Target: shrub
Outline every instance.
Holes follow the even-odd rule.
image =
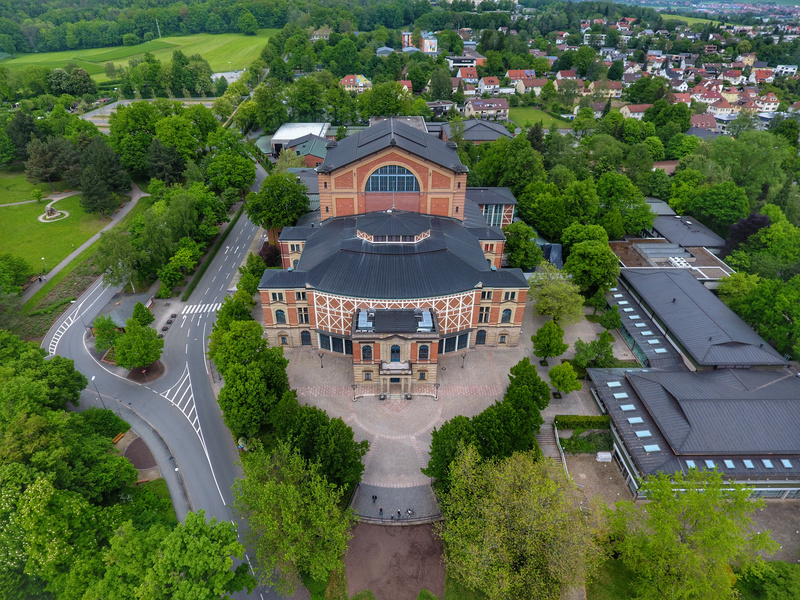
[[[593,416],[577,415],[556,415],[554,421],[555,425],[561,429],[610,429],[610,417],[606,415]]]
[[[575,454],[588,453],[592,454],[601,451],[609,451],[613,449],[613,441],[609,432],[600,432],[584,434],[585,430],[577,427],[570,438],[562,438],[560,441],[562,448],[566,453]]]

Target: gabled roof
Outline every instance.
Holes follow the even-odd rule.
[[[652,229],[671,242],[678,243],[684,246],[701,246],[709,248],[722,248],[725,244],[725,240],[695,219],[684,217],[658,217]]]
[[[502,137],[513,137],[512,135],[504,125],[483,119],[470,119],[463,121],[464,129],[463,135],[465,141],[474,142],[479,142],[494,141]],[[443,123],[442,128],[448,139],[451,137],[451,130],[450,123]]]
[[[293,148],[298,155],[303,156],[309,155],[324,159],[327,153],[327,144],[329,140],[325,138],[311,134],[307,134],[299,138],[292,140],[285,145],[288,148]]]
[[[621,277],[643,300],[676,341],[698,366],[748,367],[753,366],[779,366],[785,364],[784,358],[709,290],[685,269],[634,269],[621,270]]]
[[[390,147],[396,147],[438,165],[459,173],[468,170],[459,159],[456,149],[435,137],[394,118],[389,118],[338,142],[329,142],[327,155],[323,163],[317,167],[318,172],[327,173]]]
[[[479,205],[517,205],[517,200],[508,187],[467,187],[465,196],[468,200],[472,200]]]

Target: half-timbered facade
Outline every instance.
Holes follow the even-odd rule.
[[[330,145],[324,164],[319,166],[320,218],[303,226],[284,228],[279,238],[284,269],[266,271],[259,285],[267,337],[271,344],[300,347],[352,356],[354,383],[376,384],[382,392],[411,392],[418,383],[436,383],[439,356],[484,345],[518,345],[528,285],[520,270],[501,268],[505,239],[500,227],[512,221],[516,201],[506,188],[466,188],[466,169],[459,159],[453,145],[391,118],[349,138]]]

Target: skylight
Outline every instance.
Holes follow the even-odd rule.
[[[686,463],[688,468],[696,468],[696,464],[694,460],[687,460]]]
[[[647,340],[648,344],[653,345],[661,344],[661,341],[658,339],[649,339]]]
[[[639,424],[643,423],[643,419],[640,417],[631,417],[633,418],[628,418],[628,422],[631,424]]]
[[[765,468],[770,469],[774,468],[773,465],[772,461],[768,459],[762,459],[762,462]]]
[[[613,394],[614,398],[618,400],[625,399],[629,397],[627,393],[625,392],[618,392],[620,393],[615,393]]]
[[[611,287],[609,291],[613,292],[617,292],[618,288],[616,287]]]
[[[629,302],[625,300],[617,302],[620,305],[628,305],[629,303]]]
[[[667,353],[667,350],[663,348],[658,348],[654,350],[654,352],[660,354]]]
[[[614,388],[621,387],[621,382],[617,381],[611,381],[606,383],[609,388]]]
[[[744,464],[747,469],[753,469],[754,467],[754,465],[752,461],[748,459],[744,459],[743,462]]]
[[[639,315],[631,315],[628,317],[632,320],[637,320],[641,318]]]
[[[626,404],[628,405],[622,405],[620,406],[620,410],[624,412],[628,411],[632,411],[635,410],[635,406],[631,404]]]
[[[619,293],[613,295],[614,298],[622,298],[623,296],[623,294]]]
[[[652,435],[650,431],[648,430],[643,430],[641,431],[636,431],[635,433],[638,438],[642,438],[651,437]]]
[[[644,336],[648,336],[653,335],[653,332],[649,330],[641,332],[641,334]]]
[[[713,469],[716,467],[715,463],[711,460],[704,460],[705,464],[708,469]]]
[[[784,467],[788,469],[789,469],[793,468],[792,463],[787,459],[781,459],[781,462]]]
[[[644,323],[637,323],[636,322],[635,327],[640,328],[640,327],[644,327],[647,325]]]
[[[660,451],[660,447],[657,445],[644,445],[643,448],[645,452],[656,452]]]
[[[734,469],[735,467],[735,465],[733,461],[731,460],[725,460],[724,463],[726,468],[729,469]]]

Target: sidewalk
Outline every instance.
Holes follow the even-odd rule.
[[[108,224],[73,251],[53,268],[48,273],[44,274],[44,281],[36,281],[32,283],[23,291],[22,296],[23,302],[27,302],[45,283],[48,280],[64,269],[67,265],[88,247],[100,238],[101,234],[109,230],[117,224],[136,204],[141,197],[150,195],[142,192],[140,188],[133,182],[130,195],[132,199],[124,205],[119,211],[111,214],[111,218]],[[67,192],[65,193],[53,194],[45,199],[50,204],[55,200],[59,200],[81,192]]]

